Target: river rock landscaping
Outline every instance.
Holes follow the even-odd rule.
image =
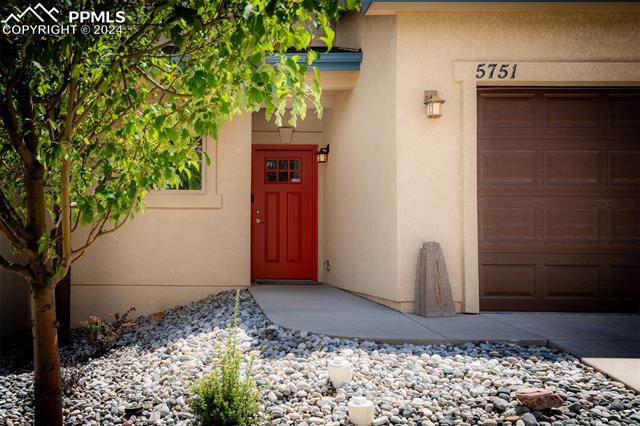
[[[242,291],[238,317],[238,343],[247,356],[255,356],[252,372],[262,393],[262,425],[348,425],[347,404],[351,396],[364,395],[376,405],[375,425],[394,424],[423,425],[569,425],[640,425],[640,395],[569,355],[542,347],[523,347],[507,344],[421,345],[390,345],[336,338],[284,329],[269,322],[247,291]],[[233,309],[233,292],[227,292],[168,311],[161,319],[139,318],[136,327],[127,331],[119,347],[104,357],[85,360],[80,366],[82,373],[77,383],[64,398],[65,423],[72,425],[191,425],[195,419],[188,406],[191,384],[212,369],[222,351]],[[0,425],[31,424],[32,374],[0,369]],[[532,413],[515,399],[517,390],[524,387],[544,387],[558,394],[565,401],[562,407]],[[336,390],[328,383],[327,361],[338,354],[353,364],[353,381]],[[88,349],[81,339],[60,351],[63,358],[86,356]]]

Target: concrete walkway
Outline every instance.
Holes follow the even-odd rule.
[[[471,342],[512,342],[524,345],[543,345],[569,352],[586,363],[635,388],[640,391],[640,315],[564,313],[484,313],[476,315],[461,315],[445,318],[426,318],[411,314],[403,314],[387,307],[327,285],[259,285],[250,288],[252,295],[267,317],[275,323],[289,329],[304,330],[336,337],[353,338],[389,343],[440,344]]]

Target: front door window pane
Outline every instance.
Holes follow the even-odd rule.
[[[265,159],[265,183],[301,183],[300,159]]]

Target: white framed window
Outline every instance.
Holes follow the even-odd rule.
[[[200,163],[199,169],[193,164],[186,167],[180,175],[179,181],[175,184],[149,192],[145,198],[145,204],[148,209],[217,209],[222,208],[222,197],[217,191],[217,142],[211,138],[205,137],[197,140],[194,145],[198,152]]]
[[[206,153],[206,142],[203,138],[199,138],[194,141],[194,149],[196,150],[199,166],[191,163],[187,164],[182,171],[178,171],[178,182],[174,184],[169,184],[164,187],[157,190],[162,191],[204,191],[205,187],[205,178],[207,163],[203,154]]]

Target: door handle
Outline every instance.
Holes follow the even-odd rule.
[[[256,217],[255,221],[258,225],[259,224],[263,222],[261,219],[257,218]]]

